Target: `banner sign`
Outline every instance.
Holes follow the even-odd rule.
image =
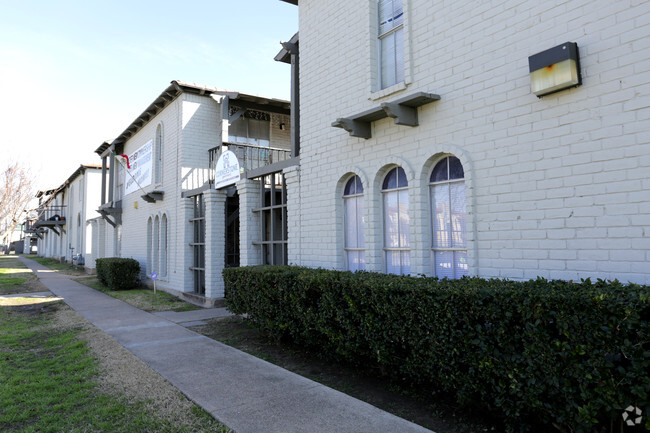
[[[152,180],[152,169],[153,157],[152,153],[153,149],[153,140],[149,140],[148,142],[133,153],[127,156],[130,163],[130,167],[125,177],[125,196],[141,188],[143,188],[151,184]]]
[[[217,162],[215,170],[215,189],[219,189],[226,186],[234,184],[241,179],[240,167],[238,159],[232,151],[226,151],[222,153]]]

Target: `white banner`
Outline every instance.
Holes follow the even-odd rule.
[[[235,154],[231,151],[226,151],[222,153],[217,162],[215,170],[215,189],[217,189],[234,184],[241,179],[239,162]]]
[[[141,188],[143,188],[151,184],[152,180],[152,167],[153,157],[152,153],[153,149],[153,140],[151,140],[131,154],[129,156],[130,169],[127,169],[125,180],[125,196]]]

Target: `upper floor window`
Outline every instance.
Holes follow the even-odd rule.
[[[403,0],[378,0],[378,34],[379,78],[381,90],[404,81],[404,33],[403,29],[404,23],[403,4]]]
[[[162,157],[163,135],[162,126],[160,123],[157,127],[154,145],[154,183],[162,183]]]
[[[402,274],[410,274],[410,223],[408,189],[408,182],[404,170],[400,167],[395,167],[389,171],[384,179],[382,187],[384,230],[384,256],[387,273]]]
[[[430,180],[430,186],[432,229],[433,234],[432,247],[434,266],[434,275],[441,278],[459,278],[468,274],[466,231],[466,199],[463,167],[459,159],[453,156],[449,156],[438,162],[431,173]]]
[[[270,147],[270,114],[263,112],[259,112],[251,110],[247,110],[246,112],[231,123],[228,130],[229,140],[232,143],[242,143],[265,147]]]
[[[353,176],[345,185],[343,196],[345,220],[345,244],[344,248],[345,252],[346,269],[352,271],[365,270],[365,240],[364,229],[365,229],[363,184],[358,176]]]

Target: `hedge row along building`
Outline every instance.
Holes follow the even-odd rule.
[[[102,159],[99,217],[89,220],[92,243],[90,258],[114,256],[133,257],[142,264],[143,278],[157,272],[157,286],[210,302],[223,298],[222,267],[269,263],[457,278],[467,275],[518,279],[543,278],[574,280],[596,277],[650,285],[650,7],[644,1],[594,2],[583,0],[542,3],[524,0],[435,4],[422,0],[380,0],[331,3],[292,0],[299,9],[300,31],[282,45],[276,60],[291,64],[292,101],[281,101],[174,81],[115,141],[103,143],[96,151]]]

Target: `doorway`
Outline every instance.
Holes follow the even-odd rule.
[[[240,265],[239,213],[239,194],[235,191],[233,195],[229,195],[226,199],[225,210],[225,267],[239,267]]]

